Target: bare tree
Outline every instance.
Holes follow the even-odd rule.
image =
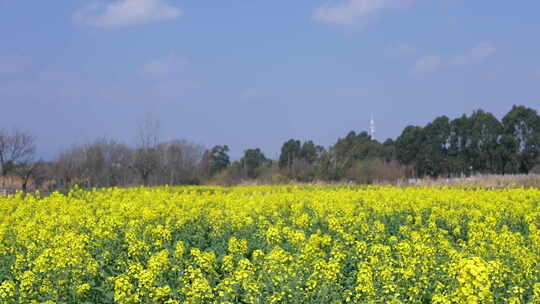
[[[20,162],[15,165],[13,172],[21,179],[21,189],[23,192],[27,192],[29,183],[31,179],[34,180],[34,188],[36,185],[36,176],[42,174],[38,171],[41,171],[43,162],[42,161],[36,162],[32,160]]]
[[[2,179],[2,187],[5,187],[5,177],[18,166],[28,167],[32,163],[36,151],[35,138],[31,133],[17,129],[10,131],[4,129],[0,129],[0,172]]]
[[[147,114],[144,120],[139,124],[138,133],[138,140],[137,145],[132,162],[132,167],[139,175],[144,185],[148,185],[150,181],[150,176],[159,168],[160,164],[159,152],[158,149],[160,124],[158,119],[154,116],[150,114]]]
[[[159,144],[160,123],[159,119],[154,115],[150,113],[147,113],[143,120],[139,122],[138,128],[138,132],[137,137],[138,141],[137,143],[139,148],[148,149],[154,148]]]
[[[69,187],[75,184],[80,184],[86,179],[85,175],[84,164],[86,158],[85,153],[83,147],[78,146],[74,146],[61,154],[56,162],[54,170],[56,178],[60,179],[63,187]]]
[[[110,139],[100,139],[95,144],[99,146],[101,150],[101,156],[104,163],[100,178],[103,186],[113,186],[124,185],[128,183],[129,173],[128,171],[129,167],[129,161],[133,151],[126,145]]]
[[[159,145],[160,158],[160,171],[158,183],[163,184],[175,185],[182,184],[190,184],[197,183],[197,166],[202,158],[204,147],[182,140],[175,140]]]
[[[88,177],[89,181],[89,186],[97,186],[101,187],[116,186],[126,181],[125,176],[130,152],[128,147],[111,139],[104,138],[100,138],[91,143],[84,146],[83,149],[85,154],[85,158],[83,166]]]
[[[104,143],[103,148],[104,158],[107,168],[106,176],[107,182],[107,186],[111,186],[126,185],[130,180],[130,175],[129,162],[132,157],[133,151],[127,145],[117,142],[113,140],[109,140]]]
[[[129,179],[130,171],[129,167],[133,152],[129,147],[114,140],[105,138],[100,138],[92,142],[78,146],[74,146],[69,150],[61,154],[55,166],[55,173],[56,177],[62,180],[67,188],[75,183],[88,187],[105,187],[123,185],[127,184]]]

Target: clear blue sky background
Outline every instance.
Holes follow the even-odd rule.
[[[282,143],[289,138],[310,139],[327,147],[351,130],[367,130],[371,113],[375,116],[378,140],[397,136],[409,124],[423,125],[438,115],[446,115],[452,118],[481,107],[500,117],[516,103],[540,109],[540,1],[394,0],[200,1],[152,0],[66,1],[0,0],[0,127],[28,129],[38,137],[40,155],[50,159],[71,145],[106,136],[131,144],[135,141],[137,123],[148,111],[161,119],[161,139],[183,138],[206,146],[229,143],[234,158],[238,158],[245,148],[260,147],[270,157],[276,158]]]

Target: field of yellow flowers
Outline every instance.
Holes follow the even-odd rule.
[[[46,197],[16,195],[0,197],[0,303],[342,303],[540,303],[540,189],[505,189],[412,187],[280,186],[245,186],[241,187],[172,187],[84,190],[73,189],[67,195],[56,193]]]

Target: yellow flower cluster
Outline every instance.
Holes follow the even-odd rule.
[[[173,187],[80,190],[76,188],[66,194],[55,193],[46,197],[19,194],[0,197],[0,303],[212,303],[344,303],[540,303],[540,189],[485,189],[477,187],[462,187],[314,186],[303,186]]]

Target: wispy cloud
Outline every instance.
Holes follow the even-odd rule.
[[[241,99],[246,100],[250,100],[256,97],[257,97],[258,93],[259,92],[255,89],[245,89],[245,90],[241,92]]]
[[[441,59],[439,55],[430,55],[421,58],[416,62],[411,71],[412,74],[423,74],[436,70],[441,67]]]
[[[481,42],[474,47],[461,53],[455,55],[450,64],[453,66],[467,66],[467,65],[479,63],[485,60],[496,52],[496,48],[493,43],[489,42]]]
[[[169,98],[175,98],[185,94],[187,91],[199,88],[199,85],[191,79],[191,75],[187,72],[187,67],[189,63],[187,59],[172,53],[168,55],[160,58],[156,58],[146,61],[138,71],[140,75],[160,97]]]
[[[158,21],[175,19],[182,15],[182,10],[168,4],[163,0],[117,0],[109,3],[97,2],[92,2],[75,13],[73,17],[74,22],[80,24],[100,28],[107,28],[126,27],[140,25]]]
[[[433,54],[422,57],[418,59],[411,69],[410,73],[416,75],[423,74],[446,68],[459,68],[481,63],[488,59],[490,57],[496,52],[496,48],[494,44],[490,42],[479,42],[476,46],[458,53],[445,56],[438,54]]]
[[[378,15],[385,12],[408,6],[413,0],[346,0],[340,3],[327,3],[317,8],[313,14],[313,18],[318,21],[325,23],[334,24],[344,26],[365,26],[370,22]]]

